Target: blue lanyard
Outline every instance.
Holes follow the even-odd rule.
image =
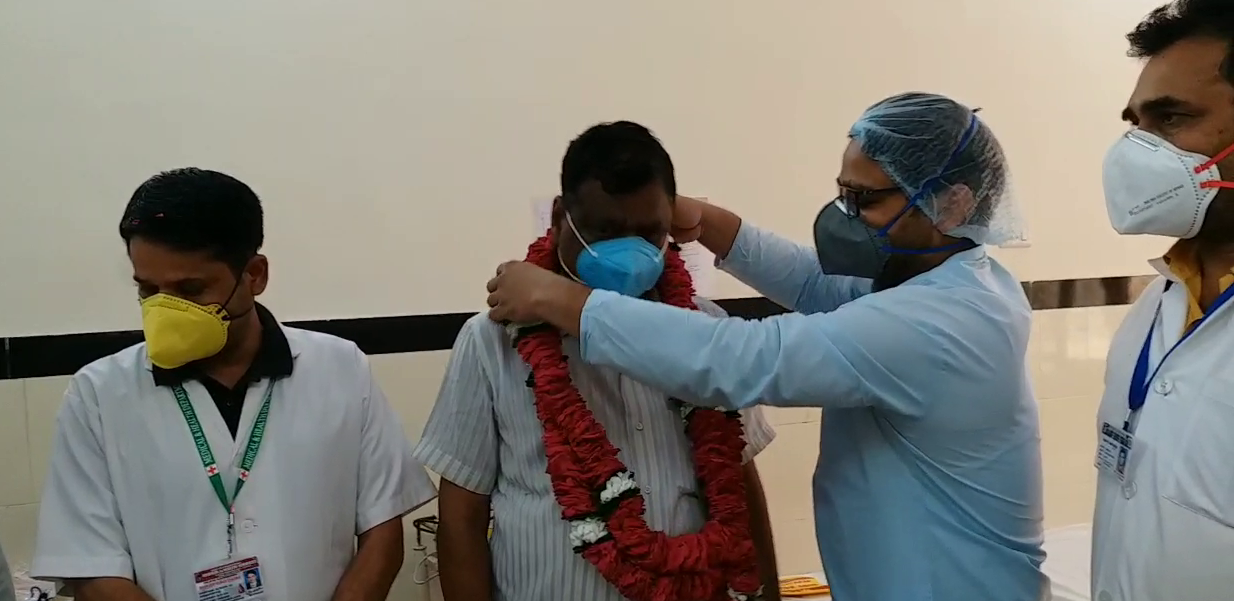
[[[1123,428],[1129,430],[1131,418],[1146,402],[1150,385],[1165,362],[1171,354],[1225,304],[1234,298],[1234,286],[1227,288],[1215,301],[1194,326],[1190,327],[1167,352],[1149,375],[1149,362],[1154,329],[1160,320],[1161,308],[1165,293],[1169,291],[1172,283],[1168,281],[1157,306],[1156,312],[1138,357],[1132,374],[1129,393],[1129,417]]]

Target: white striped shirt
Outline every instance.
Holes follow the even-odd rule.
[[[571,550],[568,524],[562,518],[547,473],[542,424],[536,415],[533,392],[526,386],[529,371],[504,328],[480,314],[465,323],[456,341],[439,395],[414,457],[453,484],[490,497],[494,514],[494,531],[491,545],[496,601],[623,601],[623,597],[584,559]],[[578,359],[567,362],[573,381],[624,462],[637,478],[646,502],[646,520],[650,528],[672,536],[700,531],[705,520],[689,446],[678,411],[664,394],[611,370],[587,365]],[[749,461],[770,443],[775,436],[758,407],[742,412],[747,442],[744,461]],[[564,338],[563,349],[568,358],[580,357],[577,339]],[[714,315],[726,315],[716,304],[696,298],[700,309]]]

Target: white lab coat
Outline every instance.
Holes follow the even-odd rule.
[[[226,513],[209,484],[185,420],[169,388],[154,385],[143,343],[90,364],[73,377],[61,410],[41,508],[32,574],[41,579],[108,577],[131,578],[156,601],[195,601],[194,573],[227,558]],[[355,536],[431,500],[436,492],[424,469],[411,458],[411,447],[397,418],[372,376],[367,359],[353,343],[323,334],[284,327],[295,362],[293,374],[275,383],[267,430],[252,474],[235,503],[237,558],[258,556],[268,601],[328,601],[354,553]],[[264,380],[250,387],[235,440],[200,382],[184,384],[217,461],[230,497],[247,441],[268,383]]]
[[[1097,601],[1215,601],[1234,598],[1234,306],[1232,302],[1216,313],[1170,355],[1150,385],[1148,397],[1134,426],[1134,441],[1125,485],[1107,473],[1100,473],[1094,521],[1092,600]],[[1187,289],[1159,262],[1163,277],[1151,284],[1132,308],[1114,337],[1107,361],[1105,388],[1096,427],[1105,422],[1119,428],[1127,418],[1131,375],[1160,301],[1160,321],[1153,330],[1149,374],[1182,334],[1188,306]],[[1175,281],[1163,295],[1167,279]]]

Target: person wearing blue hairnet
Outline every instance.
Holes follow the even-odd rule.
[[[815,249],[752,226],[727,210],[678,197],[672,234],[677,241],[697,240],[716,254],[720,267],[793,312],[758,321],[719,318],[654,302],[587,285],[523,262],[504,263],[489,284],[490,318],[522,324],[547,323],[580,340],[582,361],[613,368],[697,406],[734,410],[757,404],[824,408],[820,454],[813,481],[817,541],[835,598],[850,601],[1036,601],[1049,596],[1042,565],[1042,486],[1038,414],[1025,363],[1032,311],[1021,285],[984,248],[1021,237],[1004,154],[992,131],[971,109],[943,96],[909,92],[873,104],[851,127],[838,178],[839,196],[817,216]],[[639,237],[592,250],[607,282],[655,281],[663,262],[659,249]],[[829,265],[847,270],[846,276],[828,272]]]

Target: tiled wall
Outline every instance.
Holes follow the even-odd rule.
[[[1125,306],[1037,311],[1029,358],[1041,407],[1046,483],[1046,527],[1089,521],[1095,481],[1092,459],[1094,448],[1094,419],[1109,340],[1126,310]],[[13,564],[27,564],[32,551],[38,501],[47,464],[55,416],[67,377],[0,381],[0,543]],[[818,442],[818,410],[769,410],[779,438],[759,459],[759,464],[770,504],[782,574],[816,571],[820,563],[814,546],[809,483]],[[373,357],[372,363],[388,396],[400,413],[409,435],[416,437],[428,416],[448,355],[447,351]],[[408,552],[408,564],[392,598],[417,601],[425,594],[410,581],[411,566],[418,556]],[[408,521],[409,549],[413,540]]]

